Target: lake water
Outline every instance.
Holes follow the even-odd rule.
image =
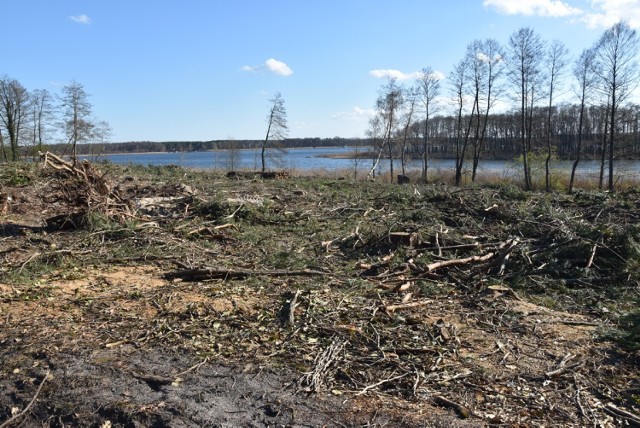
[[[100,155],[96,160],[106,160],[118,164],[167,165],[176,165],[189,168],[230,170],[229,152],[224,150],[217,151],[195,152],[116,154]],[[355,149],[347,147],[320,147],[316,148],[304,148],[288,149],[278,164],[268,160],[267,169],[276,170],[293,170],[302,171],[323,170],[331,172],[338,171],[353,171],[356,162],[352,159],[333,158],[328,156],[352,153]],[[520,165],[512,161],[486,160],[480,162],[478,174],[490,173],[508,177],[517,177],[520,173]],[[259,170],[261,166],[259,149],[239,150],[234,169],[239,170]],[[615,166],[617,176],[636,179],[640,178],[640,161],[618,161]],[[582,161],[579,165],[578,172],[580,176],[598,177],[599,161]],[[429,159],[429,170],[454,170],[455,163],[454,159]],[[570,170],[572,161],[557,161],[551,166],[556,170]],[[358,170],[364,172],[371,168],[372,159],[358,159]],[[389,171],[389,161],[381,158],[378,169],[379,172]],[[408,165],[408,170],[421,170],[421,162],[413,159]],[[401,171],[400,160],[395,160],[394,165],[395,171]]]

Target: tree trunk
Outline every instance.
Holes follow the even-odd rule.
[[[607,107],[607,111],[605,117],[605,129],[603,135],[601,150],[601,157],[599,179],[599,189],[601,192],[604,188],[604,173],[606,161],[608,131],[609,123],[607,119],[609,110]]]
[[[262,145],[261,152],[261,172],[264,173],[266,172],[266,161],[265,157],[266,149],[268,142],[273,121],[273,108],[270,115],[270,116],[267,133],[266,134],[265,139]]]
[[[608,189],[612,193],[614,189],[614,151],[615,129],[616,101],[616,84],[615,79],[612,86],[612,100],[611,105],[609,130],[610,134],[609,143],[609,166]]]
[[[422,177],[425,184],[428,182],[428,162],[429,158],[428,149],[428,129],[429,131],[428,125],[429,117],[428,106],[427,111],[425,119],[425,127],[423,139],[422,167]]]
[[[584,112],[585,104],[584,100],[586,95],[583,89],[582,99],[580,107],[579,121],[578,128],[578,138],[576,150],[576,158],[572,165],[571,174],[568,189],[568,193],[572,193],[575,179],[576,170],[580,161],[582,141],[583,135],[583,130]]]

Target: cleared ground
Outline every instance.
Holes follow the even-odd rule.
[[[622,194],[579,193],[574,195],[524,193],[514,186],[458,189],[442,185],[406,186],[300,177],[264,180],[249,174],[229,179],[219,174],[168,168],[119,168],[104,165],[106,192],[100,192],[100,182],[62,170],[24,165],[3,170],[3,193],[12,195],[0,227],[0,390],[0,426],[387,426],[611,426],[637,422],[639,392],[637,338],[624,315],[637,307],[640,256],[639,195],[630,190]]]

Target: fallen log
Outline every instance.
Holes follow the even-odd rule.
[[[265,270],[235,269],[202,268],[204,269],[188,269],[172,272],[168,272],[163,275],[165,279],[170,280],[179,279],[185,281],[198,281],[214,279],[220,279],[224,280],[235,279],[245,279],[251,276],[271,276],[275,277],[292,276],[325,276],[329,273],[310,269],[298,270]]]

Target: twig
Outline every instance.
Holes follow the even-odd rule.
[[[590,257],[585,267],[588,268],[590,268],[593,264],[597,249],[598,245],[599,244],[594,244]]]
[[[582,390],[578,382],[576,375],[574,373],[574,384],[576,389],[575,400],[578,407],[583,417],[588,418],[588,416],[581,402],[580,396]]]
[[[0,425],[0,428],[4,428],[9,426],[28,412],[35,402],[45,382],[49,378],[50,372],[48,369],[42,381],[38,387],[34,395],[28,405],[19,413],[9,419]]]
[[[566,363],[570,360],[576,356],[569,353],[563,359],[560,363],[558,368],[554,370],[544,373],[548,377],[553,377],[561,374],[565,372],[576,368],[582,365],[582,362],[575,363],[567,366]]]
[[[240,210],[240,209],[244,207],[244,203],[242,203],[233,213],[229,215],[224,217],[224,218],[228,219],[232,219]]]
[[[381,309],[388,313],[394,312],[395,310],[411,308],[429,305],[433,303],[433,300],[424,300],[422,301],[418,301],[400,304],[392,305],[384,305]]]
[[[36,252],[33,254],[23,263],[22,264],[18,270],[18,272],[22,272],[26,265],[28,264],[38,257],[42,255],[42,253],[38,252]]]
[[[206,357],[203,361],[191,367],[186,370],[176,374],[175,376],[177,377],[198,369],[203,365],[208,362],[209,358],[210,357]]]
[[[407,372],[407,373],[402,374],[394,377],[385,379],[374,384],[367,386],[362,390],[354,395],[358,396],[362,395],[369,391],[369,390],[388,382],[394,381],[403,378],[407,376],[412,373]]]

